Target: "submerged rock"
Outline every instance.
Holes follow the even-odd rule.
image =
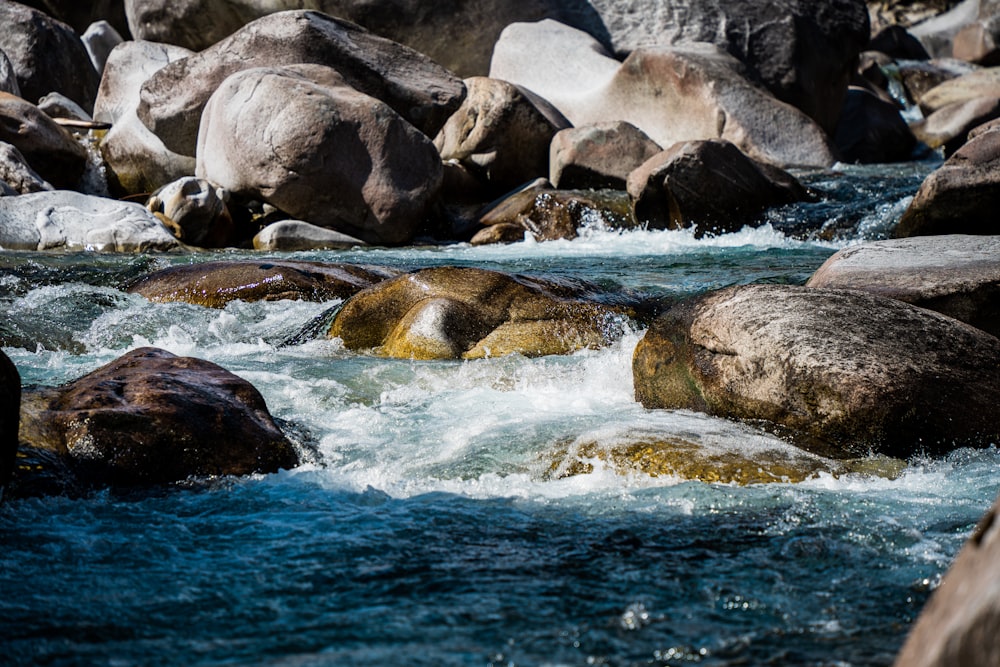
[[[180,301],[213,308],[221,308],[231,301],[269,301],[285,299],[313,301],[321,301],[346,298],[367,287],[397,275],[393,270],[353,265],[298,261],[268,261],[217,261],[175,266],[144,276],[128,287],[127,291],[139,294],[154,302]]]
[[[790,445],[781,444],[729,447],[694,442],[679,438],[641,438],[605,444],[589,441],[573,444],[557,451],[548,471],[549,477],[560,478],[593,472],[595,460],[612,467],[618,474],[642,473],[654,477],[670,476],[686,480],[727,484],[797,483],[826,474],[836,477],[847,474],[858,474],[891,478],[898,477],[905,465],[904,461],[880,457],[838,460],[821,457]]]
[[[978,134],[955,153],[944,164],[925,179],[894,230],[895,236],[900,238],[924,235],[957,234],[1000,234],[1000,218],[996,215],[1000,208],[1000,131],[989,131]]]
[[[348,349],[373,352],[388,357],[423,359],[473,359],[517,353],[529,356],[570,353],[581,349],[605,346],[621,333],[627,320],[627,309],[610,306],[587,299],[583,291],[554,283],[475,268],[440,267],[421,270],[381,283],[359,293],[345,302],[329,329],[329,338],[340,338]]]
[[[21,440],[28,446],[51,452],[70,466],[84,486],[138,488],[174,483],[196,477],[275,472],[298,464],[297,452],[275,424],[259,392],[252,385],[215,364],[195,358],[177,356],[155,348],[139,348],[65,386],[27,392],[21,414]]]
[[[143,252],[182,249],[183,245],[153,214],[138,204],[66,191],[52,191],[28,194],[15,197],[0,197],[0,247],[10,250],[91,250],[107,252]]]
[[[811,199],[810,194],[795,178],[783,170],[751,159],[730,142],[715,140],[684,142],[673,146],[651,158],[629,175],[627,186],[636,220],[654,229],[677,229],[696,227],[699,233],[725,233],[737,231],[747,224],[751,224],[768,208]]]
[[[16,367],[6,354],[0,351],[0,499],[3,498],[4,489],[10,480],[15,466],[18,447],[18,436],[21,393],[21,379]]]
[[[294,218],[354,236],[370,243],[399,244],[410,242],[419,228],[442,181],[441,159],[431,140],[387,105],[347,85],[334,69],[315,64],[275,68],[244,69],[224,80],[205,106],[198,139],[197,174],[239,196],[265,201]]]
[[[229,37],[198,53],[160,69],[143,85],[138,113],[144,124],[157,135],[170,150],[185,155],[195,155],[202,112],[209,99],[228,76],[247,69],[303,64],[323,65],[336,69],[348,86],[382,101],[427,136],[434,136],[460,104],[466,92],[461,80],[420,53],[370,33],[354,24],[312,11],[285,11],[253,21]]]
[[[802,448],[827,457],[852,458],[874,452],[905,459],[920,454],[938,454],[962,446],[987,446],[1000,438],[1000,415],[995,408],[1000,398],[1000,339],[937,313],[894,300],[855,291],[772,285],[745,285],[698,296],[674,307],[652,325],[634,350],[633,371],[637,399],[647,408],[690,409],[728,418],[767,423]]]
[[[994,667],[1000,660],[1000,619],[997,608],[1000,595],[1000,501],[996,501],[980,521],[918,617],[894,663],[894,667]]]
[[[942,236],[868,242],[842,249],[828,259],[807,282],[808,287],[843,289],[856,289],[899,300],[942,313],[1000,337],[1000,236],[948,235]]]

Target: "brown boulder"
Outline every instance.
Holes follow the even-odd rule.
[[[979,97],[946,105],[912,126],[913,132],[916,137],[932,148],[945,147],[945,154],[949,156],[966,143],[971,130],[989,121],[1000,117],[1000,97]]]
[[[21,440],[28,446],[50,451],[67,460],[87,485],[137,488],[167,484],[197,477],[275,472],[298,464],[297,452],[274,423],[260,394],[251,384],[211,362],[188,357],[179,357],[155,348],[139,348],[65,386],[39,390],[26,395],[21,414]]]
[[[33,104],[21,98],[5,93],[0,93],[0,140],[14,146],[37,174],[57,188],[74,189],[79,183],[87,164],[87,152],[69,132],[56,123]]]
[[[834,136],[834,143],[841,161],[861,164],[903,162],[911,159],[917,141],[910,128],[901,116],[899,108],[895,103],[883,100],[869,91],[851,86],[849,90]]]
[[[556,188],[626,189],[627,175],[663,149],[633,124],[622,121],[611,121],[560,130],[553,138],[550,147],[550,164],[549,179]]]
[[[653,157],[629,175],[627,187],[636,221],[657,229],[678,229],[696,226],[699,234],[734,232],[755,221],[766,208],[809,199],[809,193],[794,177],[780,169],[749,158],[730,142],[717,141],[694,141],[677,144]]]
[[[993,131],[980,134],[963,146],[939,168],[925,179],[893,232],[897,238],[925,235],[952,234],[1000,234],[1000,219],[996,213],[1000,208],[1000,132]]]
[[[959,102],[966,102],[976,98],[989,97],[996,98],[1000,97],[1000,67],[990,67],[976,70],[947,80],[924,93],[919,99],[919,105],[924,114],[928,115],[946,106]]]
[[[209,48],[183,60],[174,62],[156,72],[142,87],[138,115],[142,122],[160,138],[168,149],[183,155],[195,155],[201,113],[209,99],[228,76],[246,69],[301,64],[323,65],[335,69],[348,85],[385,103],[426,135],[434,136],[460,104],[465,93],[464,85],[458,78],[420,53],[371,33],[354,24],[312,11],[285,11],[258,19]]]
[[[433,141],[443,160],[457,160],[470,172],[489,184],[491,193],[503,193],[535,178],[547,176],[549,171],[549,145],[556,132],[569,126],[569,122],[557,111],[545,102],[505,81],[483,77],[475,77],[464,80],[468,93],[458,110],[451,116]]]
[[[938,454],[963,446],[988,446],[1000,437],[1000,413],[995,409],[1000,399],[1000,339],[946,316],[898,301],[851,290],[833,290],[780,285],[744,285],[702,295],[674,307],[652,325],[634,351],[633,364],[636,397],[646,408],[691,409],[726,418],[762,423],[804,449],[832,458],[850,458],[874,452],[905,459],[922,454]]]
[[[518,353],[528,356],[570,353],[581,349],[604,346],[621,333],[626,317],[624,310],[587,299],[581,291],[552,283],[475,268],[440,267],[423,270],[386,281],[359,293],[345,302],[329,329],[329,338],[340,338],[348,349],[362,351],[371,350],[383,356],[419,359],[473,359]]]
[[[322,301],[346,298],[363,289],[396,275],[392,270],[353,265],[298,261],[269,261],[217,261],[175,266],[144,276],[131,285],[127,291],[139,294],[154,302],[180,301],[213,308],[222,308],[231,301],[269,301],[285,299],[313,301]]]

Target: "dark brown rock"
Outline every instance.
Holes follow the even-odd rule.
[[[16,367],[6,354],[0,351],[0,499],[2,499],[4,487],[8,484],[15,466],[18,448],[18,438],[21,392],[21,379]]]
[[[167,484],[197,477],[275,472],[298,464],[296,451],[275,424],[260,394],[252,385],[213,363],[189,357],[179,357],[155,348],[139,348],[65,386],[40,390],[26,397],[21,416],[21,441],[31,447],[47,450],[68,461],[85,485],[137,488]]]
[[[145,125],[157,135],[168,149],[183,155],[194,155],[201,114],[210,97],[228,76],[246,69],[301,64],[323,65],[335,69],[348,85],[385,103],[426,135],[433,137],[460,104],[465,94],[464,86],[458,78],[420,53],[371,33],[354,24],[312,11],[288,11],[270,15],[254,21],[215,45],[188,58],[171,63],[154,74],[142,86],[138,115]]]
[[[663,149],[633,124],[622,121],[613,121],[560,130],[552,139],[550,150],[550,166],[549,179],[556,188],[626,189],[627,175]]]
[[[834,143],[842,162],[854,163],[888,163],[908,161],[912,156],[917,141],[912,131],[902,117],[898,106],[860,88],[850,87],[834,137]]]
[[[34,105],[21,98],[5,93],[0,93],[0,140],[14,146],[38,175],[57,188],[74,189],[79,183],[87,164],[87,152],[69,132],[56,123]]]
[[[151,301],[160,302],[181,301],[212,308],[221,308],[231,301],[268,301],[285,299],[319,301],[347,298],[359,291],[396,275],[392,270],[354,265],[298,261],[217,261],[191,264],[167,268],[139,279],[128,288],[129,292],[140,294]]]
[[[922,454],[938,454],[963,446],[989,446],[1000,434],[1000,415],[995,407],[1000,399],[1000,339],[943,315],[898,301],[855,291],[772,285],[745,285],[699,296],[674,307],[651,326],[636,348],[633,363],[636,397],[647,408],[691,409],[722,417],[765,424],[800,447],[824,456],[849,458],[874,452],[905,459]]]
[[[688,142],[675,145],[653,157],[629,175],[628,188],[636,221],[657,229],[678,229],[696,226],[699,233],[724,233],[740,230],[744,225],[754,223],[760,214],[767,208],[809,199],[809,193],[794,177],[780,169],[752,160],[729,142],[715,140]]]

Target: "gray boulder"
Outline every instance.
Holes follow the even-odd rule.
[[[101,152],[108,167],[110,186],[120,194],[149,193],[168,183],[183,177],[193,175],[195,171],[195,157],[172,152],[140,121],[136,113],[139,104],[141,86],[154,73],[171,63],[187,57],[193,53],[180,47],[144,41],[128,41],[117,46],[108,57],[95,105],[94,117],[96,121],[111,123],[112,127],[101,142]]]
[[[164,227],[162,223],[141,205],[67,191],[31,193],[15,197],[0,197],[0,247],[9,250],[92,250],[108,252],[139,252],[180,249],[184,246]]]
[[[274,422],[260,393],[248,382],[213,363],[152,348],[139,348],[65,386],[33,391],[22,402],[20,437],[26,445],[51,452],[68,461],[85,486],[142,488],[184,481],[192,477],[268,473],[298,465],[298,454]]]
[[[869,242],[842,249],[827,260],[806,283],[808,287],[855,289],[903,301],[939,312],[1000,337],[1000,236],[949,235]]]
[[[556,188],[609,188],[624,190],[629,173],[660,152],[662,148],[634,125],[623,121],[612,121],[561,130],[553,137],[550,147],[550,166],[549,179]]]
[[[241,70],[223,82],[205,107],[199,136],[197,174],[235,194],[266,201],[292,217],[354,236],[370,243],[397,244],[411,241],[442,181],[441,159],[431,141],[385,104],[344,84],[337,72],[324,66],[304,65],[284,67]]]
[[[545,108],[546,102],[534,99],[508,82],[484,77],[475,77],[465,80],[468,93],[463,103],[438,134],[434,141],[442,159],[459,161],[470,173],[478,175],[497,194],[511,190],[530,180],[547,175],[549,170],[549,146],[555,133],[569,126],[569,122],[555,109]]]
[[[742,0],[648,0],[623,3],[616,0],[591,0],[610,38],[613,53],[624,55],[640,49],[711,42],[744,63],[754,79],[761,82],[779,99],[797,108],[815,120],[826,132],[833,133],[849,80],[855,71],[857,56],[871,38],[867,5],[859,0],[781,0],[765,3]]]
[[[964,0],[945,12],[920,22],[910,28],[910,32],[919,39],[932,57],[951,57],[954,37],[964,28],[979,19],[981,0]]]
[[[367,245],[357,238],[299,220],[283,220],[268,225],[258,232],[253,239],[253,247],[257,250],[280,251],[289,251],[335,249],[344,249]]]
[[[87,165],[87,152],[69,132],[56,123],[35,105],[21,98],[5,93],[0,93],[0,140],[16,147],[31,167],[47,181],[60,188],[73,188],[78,185]]]
[[[0,142],[0,182],[5,183],[17,194],[24,194],[54,189],[52,185],[48,183],[32,169],[18,149],[12,145],[5,142]]]
[[[553,21],[544,21],[534,24],[515,24],[505,29],[494,50],[490,76],[512,82],[548,100],[576,126],[609,121],[626,121],[642,130],[659,145],[666,146],[682,141],[722,138],[731,141],[751,157],[783,166],[801,165],[830,166],[835,160],[825,132],[806,115],[747,80],[745,69],[738,60],[711,44],[689,44],[682,47],[651,47],[634,50],[622,64],[603,51],[600,44],[586,34]]]
[[[691,409],[726,418],[763,423],[803,448],[828,457],[843,458],[879,453],[904,459],[923,454],[939,454],[960,446],[988,446],[1000,437],[1000,413],[995,409],[1000,399],[1000,339],[941,314],[898,301],[853,290],[835,290],[779,285],[744,285],[699,296],[674,307],[652,325],[635,349],[633,363],[636,397],[646,408]]]
[[[154,74],[142,86],[138,114],[144,124],[158,136],[169,149],[183,155],[194,155],[197,143],[199,121],[209,98],[229,75],[246,69],[301,64],[323,65],[335,69],[348,85],[385,103],[426,135],[433,138],[461,102],[466,90],[461,80],[420,53],[368,32],[354,24],[312,11],[285,11],[258,19],[215,45],[183,60],[171,63]]]
[[[696,227],[699,234],[733,232],[757,221],[761,213],[768,208],[810,199],[808,191],[792,176],[783,170],[751,159],[730,142],[713,140],[678,143],[649,159],[629,175],[627,185],[635,220],[654,229],[677,229]]]
[[[124,41],[122,37],[111,24],[101,19],[89,25],[81,37],[88,54],[95,69],[99,74],[103,74],[104,68],[108,58],[113,49]]]
[[[894,667],[993,667],[1000,663],[1000,529],[1000,501],[998,500],[982,518],[918,617],[894,663]]]
[[[0,52],[0,92],[9,93],[16,96],[21,97],[21,93],[14,70],[13,65],[1,49]]]
[[[994,130],[977,135],[950,157],[944,164],[925,179],[894,230],[894,236],[901,238],[924,235],[955,234],[997,234],[1000,229],[1000,218],[996,215],[1000,207],[1000,132]]]
[[[0,7],[0,23],[4,28],[0,33],[0,50],[6,54],[13,66],[22,96],[33,103],[49,92],[61,92],[88,111],[92,110],[100,78],[92,64],[83,43],[71,27],[52,18],[46,14],[15,2],[1,2]]]

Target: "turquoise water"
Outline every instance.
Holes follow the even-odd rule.
[[[417,362],[369,358],[344,350],[338,341],[289,341],[336,303],[234,303],[219,311],[183,304],[153,304],[121,290],[131,279],[171,263],[249,256],[235,251],[194,257],[0,254],[5,349],[29,384],[52,385],[72,380],[135,347],[151,345],[217,362],[254,383],[308,456],[301,468],[253,478],[203,481],[147,494],[18,499],[0,506],[0,663],[19,665],[889,665],[915,616],[1000,486],[997,450],[961,450],[944,459],[914,459],[897,479],[851,475],[746,487],[692,482],[615,469],[595,458],[588,473],[554,479],[552,462],[572,444],[629,442],[639,438],[682,438],[710,449],[744,452],[787,451],[789,446],[747,426],[686,412],[645,410],[633,400],[630,359],[643,330],[638,325],[608,349],[535,359],[510,357],[469,362]],[[837,248],[888,231],[928,167],[890,171],[857,169],[805,177],[829,194],[820,203],[774,211],[763,228],[702,240],[687,232],[615,232],[594,228],[575,241],[482,248],[460,246],[297,253],[296,258],[414,268],[448,263],[595,281],[608,291],[665,302],[742,281],[802,283]]]

